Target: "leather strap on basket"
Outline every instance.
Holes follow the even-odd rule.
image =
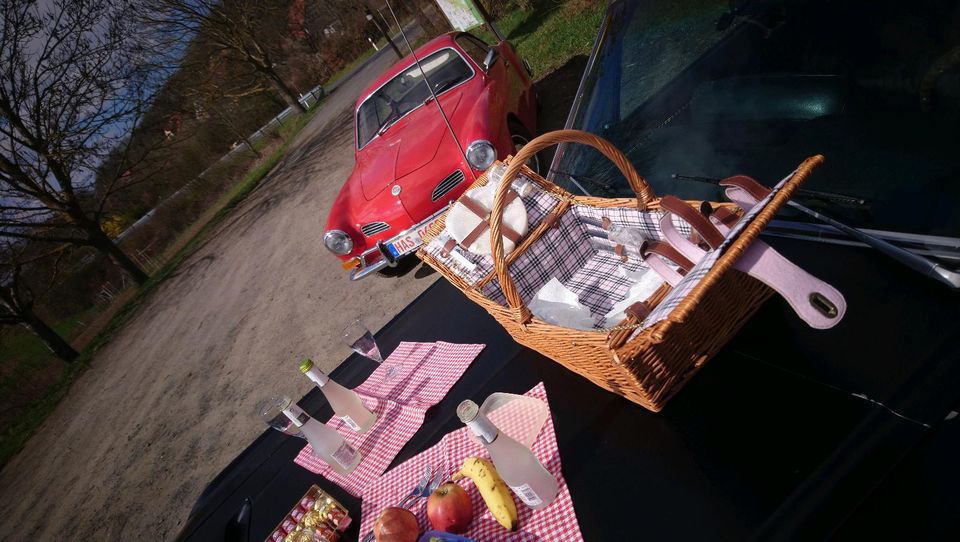
[[[640,255],[645,264],[655,271],[671,286],[675,286],[690,270],[694,264],[682,254],[667,243],[656,241],[651,241],[643,244],[640,248]],[[673,269],[667,264],[672,264],[678,267],[679,271]]]
[[[652,310],[650,306],[644,301],[639,301],[632,304],[625,309],[625,314],[634,318],[639,322],[641,322],[649,315]]]
[[[717,283],[729,269],[733,267],[737,259],[752,242],[757,239],[763,229],[781,207],[810,175],[813,170],[825,160],[820,154],[806,159],[794,172],[791,177],[772,199],[739,234],[737,238],[719,259],[714,266],[693,288],[690,292],[671,312],[666,320],[660,323],[652,333],[653,340],[662,341],[670,334],[673,327],[686,321],[701,301],[706,291]]]
[[[721,180],[718,184],[723,187],[736,187],[748,193],[754,202],[759,201],[766,197],[770,194],[771,190],[750,177],[745,175],[735,175]]]
[[[714,223],[724,226],[727,228],[732,228],[740,218],[737,213],[727,207],[717,207],[719,208],[713,209],[709,217]]]
[[[464,238],[460,245],[467,249],[470,245],[479,238],[482,233],[488,229],[489,225],[490,213],[481,205],[476,201],[465,195],[458,200],[466,208],[481,219],[479,224]],[[506,237],[516,244],[519,242],[522,236],[517,232],[507,226],[502,226],[502,235]],[[516,191],[512,190],[508,192],[506,199],[506,205],[512,203],[518,196]]]
[[[449,257],[451,252],[458,243],[453,239],[448,239],[444,244],[441,250],[441,256],[445,258]]]
[[[620,258],[621,262],[625,263],[628,261],[628,257],[626,254],[626,247],[623,245],[615,242],[614,247],[614,253]],[[609,231],[611,228],[613,223],[609,218],[604,216],[601,221],[601,228],[606,231]]]
[[[732,266],[764,283],[780,294],[802,320],[815,329],[827,329],[836,325],[845,316],[846,304],[843,295],[833,287],[810,274],[780,254],[760,239],[754,239]],[[745,175],[723,180],[728,183],[726,193],[744,209],[750,209],[771,192]],[[668,211],[661,219],[661,227],[665,236],[679,251],[694,261],[698,261],[707,253],[676,231]],[[710,211],[710,218],[717,221],[711,224],[722,237],[727,235],[731,228],[724,219],[730,216],[718,211]]]
[[[577,130],[559,130],[541,135],[529,142],[510,161],[497,188],[490,219],[491,253],[495,273],[505,296],[508,305],[513,311],[513,318],[520,323],[527,323],[532,315],[524,303],[515,284],[509,274],[506,261],[502,236],[502,219],[506,204],[507,193],[513,181],[525,163],[538,152],[548,147],[562,143],[581,143],[595,148],[612,161],[628,181],[636,194],[638,209],[646,210],[655,197],[653,192],[647,183],[636,171],[622,152],[609,142],[595,135]],[[562,189],[541,179],[540,183],[549,191],[559,195],[567,194]]]
[[[724,237],[710,221],[699,211],[687,203],[672,195],[665,195],[660,202],[661,209],[665,210],[678,216],[690,225],[693,230],[708,244],[711,249],[716,249],[723,243]]]
[[[746,211],[758,202],[768,196],[771,190],[749,177],[744,175],[737,175],[721,180],[718,184],[726,189],[725,193],[729,199]]]

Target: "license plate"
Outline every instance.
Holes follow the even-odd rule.
[[[395,258],[402,256],[414,251],[422,245],[422,241],[427,229],[435,223],[438,217],[417,226],[417,228],[406,235],[386,244],[387,251]]]

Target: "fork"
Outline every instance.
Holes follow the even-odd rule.
[[[433,484],[433,479],[431,481],[432,465],[427,465],[423,475],[419,481],[409,494],[398,502],[397,507],[406,507],[405,503],[407,503],[412,498],[414,503],[424,492],[428,490],[429,486]],[[362,542],[372,542],[375,537],[374,533],[371,530],[362,540]],[[433,491],[431,490],[426,495]],[[438,476],[440,473],[438,470]]]
[[[445,470],[438,470],[427,487],[418,492],[419,493],[408,498],[398,505],[399,507],[408,508],[417,502],[421,498],[429,497],[441,484],[445,482],[447,478],[447,474]]]

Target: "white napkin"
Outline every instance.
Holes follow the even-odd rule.
[[[637,302],[647,300],[664,282],[658,273],[648,268],[643,268],[635,272],[630,272],[622,266],[618,268],[621,275],[630,280],[634,281],[625,298],[621,301],[613,306],[611,310],[605,315],[605,321],[607,326],[613,325],[620,322],[626,317],[625,310],[631,305]]]
[[[541,288],[529,304],[530,311],[542,320],[555,325],[576,329],[586,330],[593,329],[594,319],[588,308],[580,303],[577,294],[565,287],[555,276]]]

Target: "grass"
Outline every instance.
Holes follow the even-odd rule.
[[[580,0],[558,3],[553,0],[542,0],[536,3],[536,8],[528,13],[516,8],[504,14],[494,23],[514,46],[519,56],[531,63],[536,79],[561,66],[574,56],[589,53],[604,13],[605,3]],[[471,31],[491,44],[496,41],[491,31],[483,27]]]
[[[94,354],[108,343],[115,331],[128,321],[157,285],[164,281],[204,239],[223,218],[252,192],[284,156],[291,142],[319,109],[319,104],[306,113],[290,119],[278,131],[284,142],[251,170],[212,206],[218,210],[201,228],[184,243],[111,319],[89,344],[83,348],[78,359],[68,367],[41,398],[34,401],[0,437],[0,469],[4,466],[24,445],[67,393],[70,387],[89,365]],[[5,337],[4,344],[5,356],[8,348],[17,348],[19,353],[25,356],[20,365],[26,364],[23,370],[44,371],[51,363],[49,353],[35,351],[44,348],[38,340],[29,334],[17,334]],[[77,326],[77,317],[59,324],[58,331],[66,334]]]
[[[22,328],[14,330],[1,341],[5,358],[17,359],[22,364],[35,364],[49,361],[50,352],[36,336]],[[68,339],[76,336],[82,324],[83,319],[88,316],[92,316],[94,311],[91,309],[75,316],[59,322],[49,324],[59,335]],[[0,394],[8,388],[7,380],[5,377],[0,383]],[[12,370],[19,371],[19,365]]]

